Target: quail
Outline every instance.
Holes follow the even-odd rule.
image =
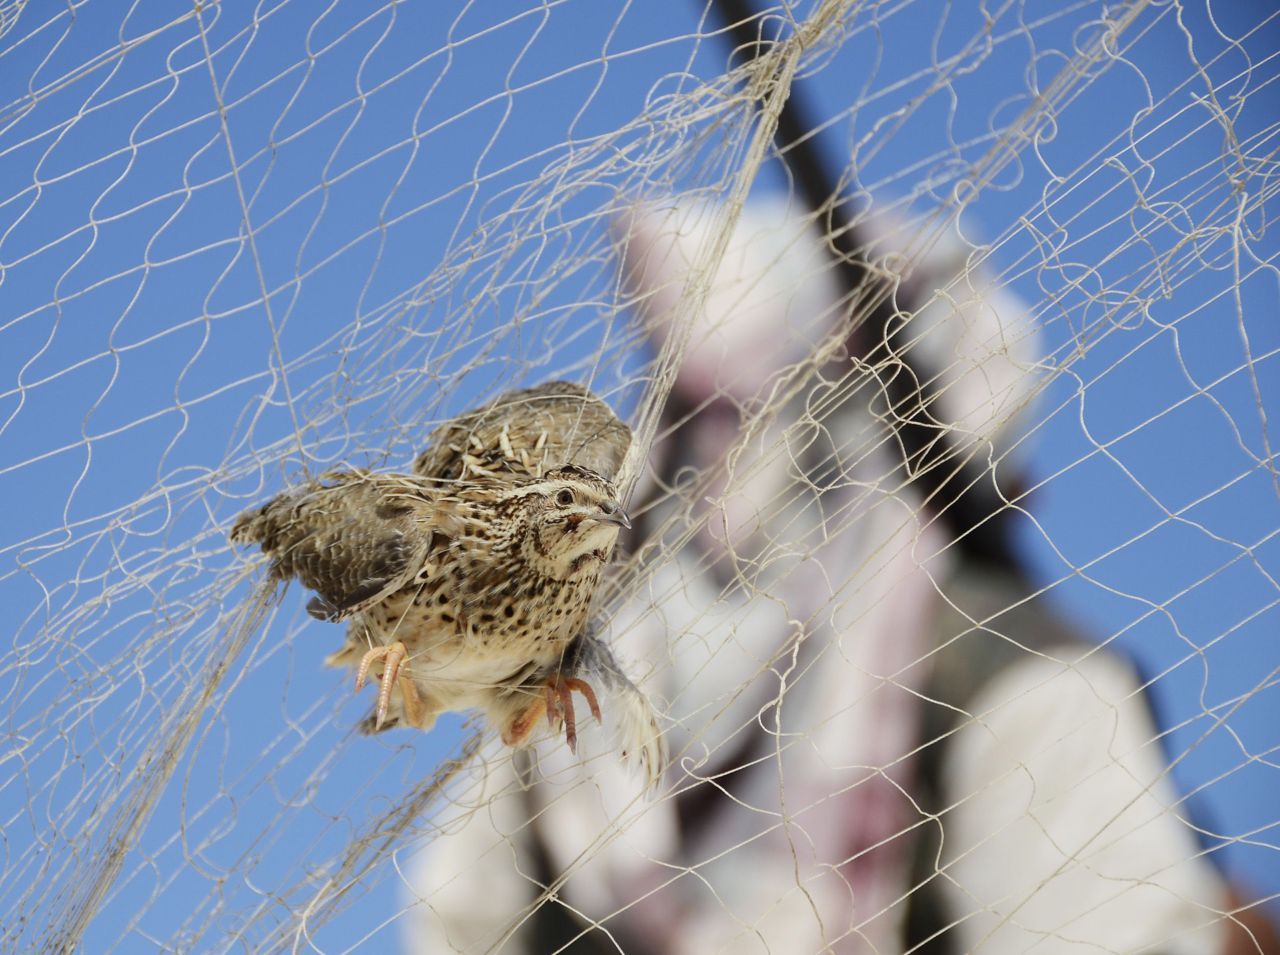
[[[631,526],[613,484],[631,441],[630,431],[603,401],[575,383],[555,382],[508,393],[437,428],[410,473],[334,472],[242,514],[231,529],[232,542],[260,545],[277,580],[296,579],[315,594],[306,607],[315,618],[348,622],[347,641],[327,662],[355,670],[358,690],[371,674],[381,681],[376,707],[365,727],[375,732],[401,724],[428,730],[442,711],[482,709],[508,745],[524,745],[544,714],[550,724],[562,722],[570,750],[576,748],[577,722],[572,693],[580,693],[598,722],[603,716],[591,679],[614,693],[621,716],[624,756],[637,758],[653,785],[661,772],[666,752],[653,710],[590,625],[591,602],[621,529]]]

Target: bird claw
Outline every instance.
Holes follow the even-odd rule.
[[[380,682],[375,721],[375,730],[380,729],[385,720],[389,709],[392,691],[400,674],[403,663],[407,656],[407,650],[402,642],[397,641],[386,646],[374,647],[364,654],[358,667],[356,679],[356,690],[359,691],[366,684],[371,666],[379,660],[383,661],[383,672],[379,678]]]
[[[575,690],[584,696],[591,712],[598,723],[603,722],[601,710],[592,686],[580,679],[561,676],[557,674],[547,679],[542,688],[542,694],[513,717],[502,729],[502,741],[509,746],[522,746],[531,733],[538,720],[545,711],[549,725],[554,729],[558,718],[565,722],[566,740],[571,752],[576,754],[577,722],[571,694]]]
[[[575,711],[571,693],[576,690],[586,699],[591,713],[598,724],[602,722],[602,714],[595,693],[589,684],[578,678],[566,678],[557,674],[548,679],[544,687],[545,701],[548,722],[554,730],[556,717],[562,718],[565,726],[566,742],[570,751],[576,755],[576,745],[577,739]]]

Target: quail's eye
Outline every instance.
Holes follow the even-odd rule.
[[[559,506],[566,507],[571,506],[575,500],[574,494],[572,490],[566,488],[559,491],[556,496],[556,502]]]

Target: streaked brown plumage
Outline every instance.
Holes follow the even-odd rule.
[[[428,439],[428,448],[414,461],[414,472],[438,480],[464,480],[484,474],[511,483],[537,477],[551,468],[570,463],[589,469],[610,481],[615,480],[631,442],[631,432],[606,404],[580,385],[557,380],[529,389],[508,392],[483,407],[463,414],[437,428]]]
[[[441,711],[482,708],[510,745],[525,743],[542,714],[563,719],[570,748],[577,738],[571,691],[580,691],[599,720],[600,713],[589,675],[622,695],[627,749],[642,760],[653,782],[665,758],[653,712],[587,625],[592,598],[621,528],[628,525],[612,484],[630,443],[630,431],[601,400],[576,384],[554,382],[503,396],[436,429],[410,475],[353,470],[327,475],[240,516],[231,532],[233,542],[258,544],[272,560],[271,573],[282,580],[297,579],[315,593],[307,609],[322,620],[350,620],[346,643],[328,662],[356,670],[358,687],[371,670],[383,680],[372,730],[402,723],[428,729]]]

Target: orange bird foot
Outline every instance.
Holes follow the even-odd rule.
[[[360,690],[368,680],[371,666],[380,661],[383,665],[376,709],[375,731],[381,728],[387,717],[394,688],[399,687],[407,723],[414,726],[426,727],[429,714],[404,666],[408,654],[405,646],[400,640],[389,645],[376,647],[365,653],[359,664],[356,680],[356,691]]]
[[[542,694],[514,718],[502,732],[503,741],[508,745],[519,745],[525,741],[544,712],[550,725],[555,728],[557,718],[564,721],[566,741],[570,751],[576,754],[577,724],[572,692],[577,691],[585,698],[592,715],[598,723],[602,723],[602,715],[597,698],[591,686],[582,679],[553,674],[544,684]]]

